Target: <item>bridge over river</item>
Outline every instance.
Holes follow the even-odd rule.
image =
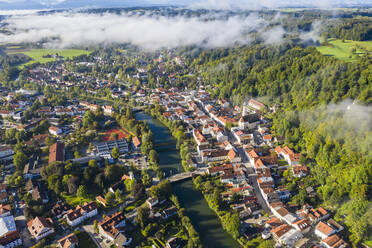
[[[202,175],[206,173],[206,170],[202,169],[199,169],[194,171],[188,172],[186,172],[178,173],[168,177],[167,179],[172,183],[173,183],[185,180],[193,177],[194,176],[198,175]]]

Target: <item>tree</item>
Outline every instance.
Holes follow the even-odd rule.
[[[220,190],[217,188],[216,187],[212,196],[213,197],[212,200],[216,206],[218,210],[219,208],[220,210],[220,208],[222,204],[222,200]]]
[[[88,191],[86,186],[84,185],[80,185],[77,191],[77,196],[84,198],[87,198],[88,196]]]
[[[152,179],[147,170],[146,169],[142,171],[142,183],[146,186],[150,186],[152,183]]]
[[[16,167],[17,170],[23,170],[24,167],[27,162],[27,156],[20,150],[18,151],[17,151],[13,158],[13,162]]]
[[[97,168],[98,166],[97,165],[97,161],[93,159],[94,160],[90,160],[88,164],[89,167],[92,168]]]
[[[111,153],[112,158],[116,160],[118,159],[120,155],[119,150],[117,147],[114,147]]]
[[[98,224],[97,220],[94,220],[94,222],[93,227],[96,234],[100,233],[99,232]]]
[[[107,204],[111,206],[112,205],[113,205],[115,197],[115,196],[110,190],[105,196],[105,200]]]
[[[145,196],[145,188],[143,184],[138,183],[136,184],[132,187],[132,189],[131,193],[134,198],[136,201],[144,198]]]
[[[72,176],[68,178],[67,182],[68,192],[71,194],[75,194],[77,192],[78,188],[79,181],[78,177],[74,177]]]
[[[159,162],[159,158],[157,153],[153,148],[151,151],[150,149],[148,160],[149,158],[149,161],[153,163],[157,163]]]
[[[119,201],[117,202],[121,201],[121,199],[122,197],[120,192],[118,188],[115,192],[115,197],[116,201]]]
[[[140,224],[142,229],[143,229],[148,219],[150,212],[149,208],[145,207],[147,206],[142,206],[137,209],[137,212],[138,220]]]

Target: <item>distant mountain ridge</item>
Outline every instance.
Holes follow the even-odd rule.
[[[15,10],[20,9],[24,10],[31,9],[43,9],[86,8],[105,8],[124,7],[157,6],[165,6],[170,5],[175,6],[196,6],[202,8],[210,8],[214,9],[223,8],[239,8],[245,6],[242,8],[249,8],[250,4],[253,0],[228,0],[219,2],[214,0],[0,0],[0,10]],[[261,5],[264,7],[313,7],[338,6],[336,7],[372,7],[372,2],[369,0],[328,0],[322,1],[294,0],[285,0],[283,1],[275,0],[266,1]],[[260,4],[252,5],[253,6],[259,6]]]

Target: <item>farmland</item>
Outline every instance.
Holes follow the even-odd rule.
[[[333,56],[338,59],[348,62],[352,62],[356,61],[357,57],[363,54],[370,53],[371,53],[372,49],[372,41],[355,41],[347,40],[343,41],[338,39],[329,39],[327,45],[325,45],[317,47],[317,50],[324,55],[331,56]]]

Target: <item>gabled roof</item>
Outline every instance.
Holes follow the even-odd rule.
[[[316,227],[316,231],[317,230],[322,233],[328,236],[329,235],[335,230],[333,229],[328,225],[321,221]]]
[[[69,248],[76,244],[78,244],[78,239],[74,233],[72,233],[68,235],[59,240],[58,241],[58,242],[62,248]]]

